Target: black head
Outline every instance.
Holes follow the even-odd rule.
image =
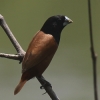
[[[57,43],[59,43],[60,39],[60,35],[63,28],[68,24],[74,22],[66,16],[58,15],[55,16],[53,16],[47,19],[43,26],[42,25],[41,31],[45,32],[44,33],[53,35]]]

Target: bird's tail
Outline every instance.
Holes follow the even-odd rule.
[[[16,88],[15,87],[14,95],[16,95],[19,91],[20,93],[20,91],[24,85],[27,81],[28,80],[20,80],[20,81]]]

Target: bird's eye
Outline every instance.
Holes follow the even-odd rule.
[[[56,27],[57,26],[57,22],[53,22],[53,26]]]

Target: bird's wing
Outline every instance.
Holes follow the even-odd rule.
[[[55,52],[58,46],[55,40],[52,35],[43,33],[42,31],[39,31],[35,36],[31,42],[29,46],[27,51],[23,60],[22,67],[22,73],[35,66],[45,59],[47,56],[53,52]]]

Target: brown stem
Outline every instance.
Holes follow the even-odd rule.
[[[89,23],[90,37],[90,43],[91,47],[90,45],[91,54],[93,65],[93,77],[94,91],[94,100],[98,100],[98,96],[97,85],[97,75],[96,66],[97,60],[97,56],[94,49],[93,37],[92,24],[92,20],[91,7],[90,0],[88,0],[88,9],[89,19]]]

